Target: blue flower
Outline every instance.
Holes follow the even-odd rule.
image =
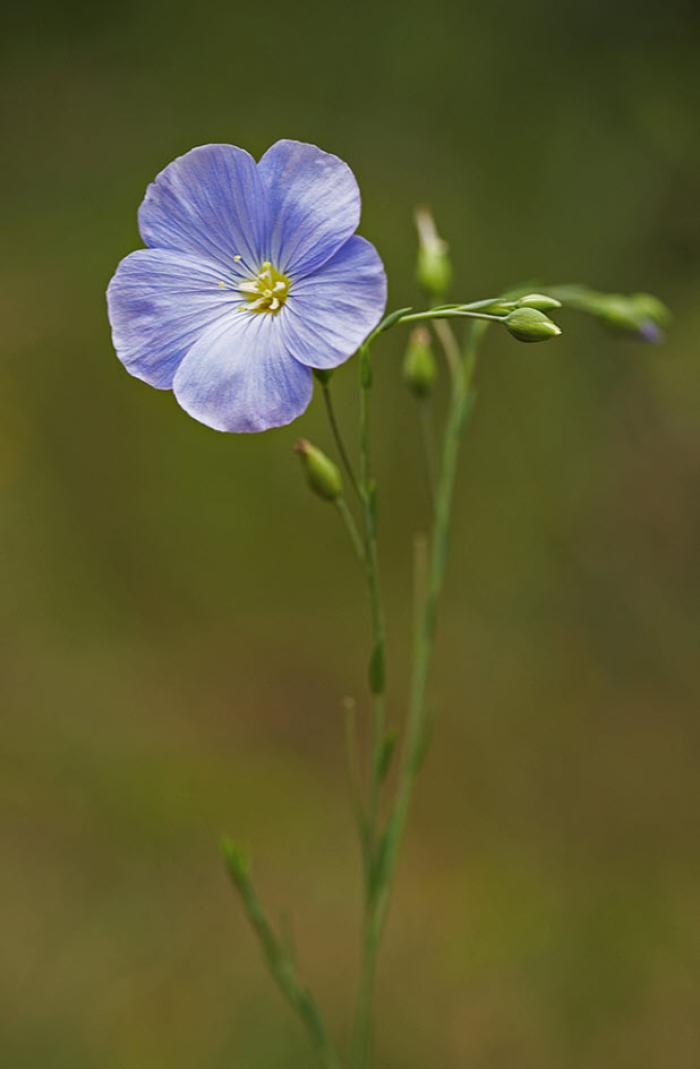
[[[167,166],[149,187],[139,211],[139,231],[148,248],[131,253],[120,264],[108,287],[107,298],[114,346],[127,371],[157,388],[172,389],[179,404],[192,416],[214,429],[232,432],[254,432],[289,423],[304,411],[312,396],[312,369],[331,369],[348,359],[380,320],[386,303],[386,276],[375,247],[354,233],[360,217],[360,193],[352,170],[340,159],[308,144],[283,139],[272,146],[257,163],[246,151],[227,144],[197,147]]]

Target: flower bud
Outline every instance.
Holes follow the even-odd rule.
[[[666,305],[652,294],[642,293],[637,293],[632,295],[630,299],[638,315],[643,319],[650,320],[660,326],[668,325],[672,315]]]
[[[222,841],[221,846],[226,866],[233,881],[239,885],[247,880],[250,869],[250,860],[246,851],[237,843],[225,837]]]
[[[638,334],[643,340],[655,343],[662,341],[664,337],[664,329],[671,319],[671,315],[667,307],[657,298],[651,294],[637,293],[629,298],[637,318],[637,328]]]
[[[595,305],[595,313],[609,326],[618,331],[636,333],[639,328],[639,318],[634,309],[632,302],[626,295],[602,295]]]
[[[313,492],[323,499],[329,501],[335,501],[342,493],[343,486],[340,470],[324,453],[305,439],[299,439],[294,448],[299,455],[306,473],[308,482]]]
[[[603,295],[597,300],[595,312],[608,326],[617,331],[633,335],[646,341],[657,342],[663,339],[662,324],[668,320],[668,313],[664,306],[650,295],[640,294],[628,295]]]
[[[628,295],[603,293],[579,286],[570,286],[560,290],[566,303],[594,316],[616,332],[630,335],[648,341],[656,342],[663,339],[664,329],[672,317],[664,304],[651,294],[639,293]]]
[[[437,375],[437,366],[430,345],[430,335],[424,327],[416,327],[410,334],[403,365],[403,378],[409,390],[418,398],[424,398],[430,394]]]
[[[561,334],[561,329],[542,312],[534,308],[525,307],[516,309],[507,316],[504,321],[507,328],[511,335],[520,341],[529,343],[545,341]]]
[[[561,302],[555,298],[542,294],[534,293],[523,296],[517,300],[517,306],[521,308],[532,308],[544,312],[551,311],[562,307]]]
[[[417,265],[417,278],[421,287],[435,299],[443,298],[449,288],[452,272],[447,243],[439,236],[430,211],[426,208],[418,208],[415,216],[419,242]]]

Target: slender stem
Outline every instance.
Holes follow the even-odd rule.
[[[458,306],[465,311],[477,311],[496,305],[500,305],[508,302],[508,298],[500,297],[479,300]]]
[[[322,391],[329,422],[340,457],[354,491],[358,497],[362,497],[355,472],[339,426],[333,402],[329,383],[325,381],[322,385]]]
[[[367,818],[364,801],[361,795],[360,785],[361,781],[358,756],[358,745],[355,702],[349,697],[345,702],[345,734],[348,777],[350,785],[351,801],[361,844],[363,860],[366,867],[369,863],[367,852],[368,847]]]
[[[341,1063],[311,992],[300,983],[293,960],[271,928],[248,874],[246,863],[232,844],[224,844],[224,852],[230,877],[239,894],[247,917],[258,938],[268,969],[281,992],[301,1019],[307,1031],[324,1069],[341,1069]]]
[[[464,426],[471,410],[472,394],[470,389],[478,342],[484,329],[475,324],[468,347],[454,380],[443,446],[441,468],[438,483],[425,599],[416,632],[412,683],[404,757],[396,798],[375,859],[371,892],[365,918],[363,968],[356,1029],[355,1067],[365,1069],[370,1064],[372,999],[377,957],[387,913],[399,849],[409,810],[415,779],[425,753],[426,735],[426,697],[439,596],[442,588],[447,557],[449,524],[460,440]]]
[[[420,398],[417,402],[421,437],[425,462],[426,474],[431,503],[435,502],[437,461],[436,456],[436,447],[431,403],[429,398]]]
[[[428,564],[428,541],[424,532],[419,531],[414,534],[413,547],[413,605],[414,609],[413,630],[413,640],[415,646],[422,626],[422,613],[426,595]]]
[[[360,484],[365,518],[367,574],[372,616],[373,648],[370,666],[370,687],[372,694],[372,716],[371,749],[367,809],[367,839],[365,853],[365,898],[362,943],[362,962],[353,1039],[352,1060],[359,1067],[365,1067],[369,1055],[371,1031],[371,1014],[376,956],[372,951],[372,890],[376,865],[376,847],[378,835],[379,804],[381,785],[381,758],[385,733],[384,688],[385,626],[379,579],[376,519],[376,496],[371,464],[369,399],[372,385],[372,371],[368,341],[360,352],[361,393],[360,398]]]
[[[367,384],[363,375],[360,405],[361,421],[360,431],[361,445],[361,485],[357,481],[346,451],[336,418],[328,384],[322,384],[328,416],[341,457],[363,505],[365,533],[364,544],[346,501],[342,494],[334,501],[347,530],[357,556],[366,571],[372,613],[373,648],[370,675],[373,697],[371,760],[367,809],[361,824],[363,856],[367,875],[371,862],[379,793],[378,774],[378,762],[384,735],[383,670],[385,628],[379,581],[379,570],[376,531],[376,520],[371,465],[369,406],[369,392],[371,388],[371,375],[367,372]],[[378,663],[382,686],[377,687],[373,670]],[[362,359],[369,359],[363,354]]]
[[[379,576],[376,511],[376,493],[371,464],[370,425],[369,400],[372,384],[372,373],[369,348],[364,348],[360,355],[361,373],[360,417],[360,486],[364,511],[366,542],[365,550],[368,586],[370,598],[373,635],[373,647],[370,665],[370,687],[373,697],[371,764],[368,807],[370,837],[374,835],[378,803],[379,784],[378,767],[384,733],[384,692],[385,626]]]
[[[415,656],[404,759],[396,802],[388,824],[384,868],[378,911],[382,919],[386,909],[390,884],[410,802],[414,782],[423,754],[427,686],[435,631],[438,599],[442,589],[447,559],[449,526],[459,447],[462,431],[471,409],[472,396],[470,388],[474,359],[473,347],[462,364],[454,386],[445,435],[437,496],[425,601],[415,645]]]
[[[366,556],[361,536],[358,529],[353,516],[343,495],[339,495],[334,502],[348,533],[354,549],[362,566],[366,566]]]
[[[496,322],[502,322],[504,317],[473,310],[467,310],[466,306],[435,308],[422,312],[406,314],[399,319],[399,323],[408,323],[429,320],[436,320],[456,318],[461,319],[475,319]]]
[[[449,323],[442,319],[436,319],[433,323],[433,329],[440,342],[446,357],[451,374],[454,377],[458,373],[458,369],[461,361],[461,354],[459,346],[450,328]]]

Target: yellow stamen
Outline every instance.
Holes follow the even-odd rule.
[[[242,306],[243,310],[250,312],[267,312],[271,314],[278,314],[286,301],[290,287],[290,280],[274,267],[270,261],[264,261],[256,275],[251,279],[239,283],[237,288],[246,298],[249,303]]]

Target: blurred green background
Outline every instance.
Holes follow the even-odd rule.
[[[525,277],[659,293],[677,317],[664,348],[617,341],[572,313],[560,316],[566,337],[535,348],[492,334],[481,365],[479,405],[464,453],[434,688],[440,724],[417,797],[379,980],[381,1069],[639,1069],[695,1069],[700,1062],[699,676],[700,276],[700,18],[696,4],[501,2],[243,4],[72,0],[7,9],[0,47],[3,109],[0,419],[2,618],[0,1063],[10,1069],[290,1069],[313,1064],[298,1026],[271,986],[217,857],[217,836],[227,830],[253,847],[257,884],[274,917],[291,913],[304,968],[341,1036],[347,1033],[356,966],[359,866],[345,784],[341,700],[348,693],[364,702],[365,595],[335,516],[308,495],[290,447],[299,432],[329,446],[319,399],[296,426],[254,438],[221,436],[186,418],[172,398],[129,378],[112,353],[102,294],[118,259],[139,244],[135,213],[147,182],[173,157],[196,144],[227,140],[259,154],[279,136],[313,141],[350,162],[364,191],[363,233],[380,247],[390,278],[390,307],[415,302],[413,205],[428,201],[453,248],[460,299],[484,297]],[[414,411],[400,384],[401,337],[390,336],[377,357],[376,417],[394,721],[403,717],[410,618],[410,532],[427,521]],[[336,376],[341,418],[355,428],[355,364]]]

